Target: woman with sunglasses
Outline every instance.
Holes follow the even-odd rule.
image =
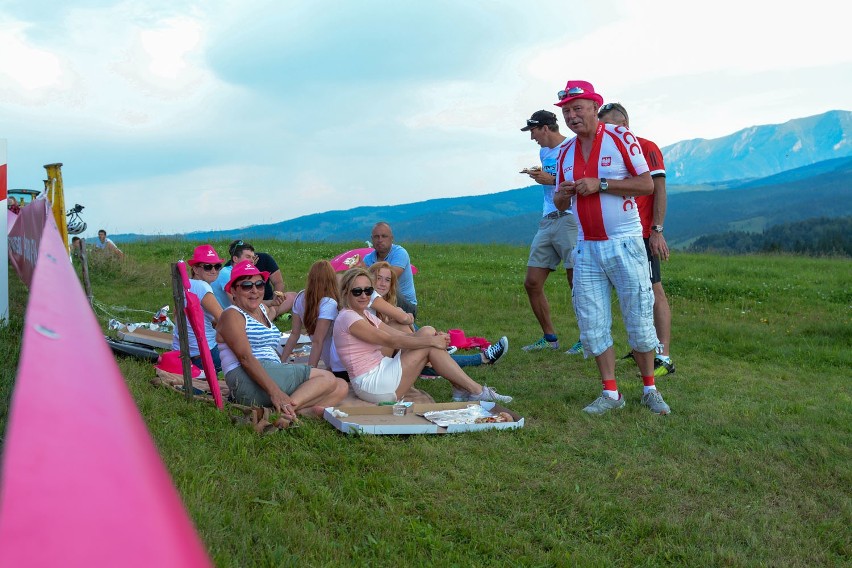
[[[374,287],[369,272],[361,268],[353,268],[344,273],[341,283],[341,310],[334,324],[334,342],[338,356],[347,369],[356,397],[375,403],[399,400],[409,391],[426,363],[430,361],[435,370],[452,384],[454,389],[464,394],[463,400],[511,402],[511,397],[498,394],[493,388],[479,385],[458,366],[446,350],[449,344],[449,336],[428,326],[406,333],[386,324],[368,310]]]
[[[267,306],[262,302],[264,290],[269,273],[260,270],[249,261],[242,261],[233,267],[230,279],[224,288],[231,296],[231,305],[223,311],[217,330],[217,335],[225,378],[234,399],[240,404],[271,407],[282,414],[283,418],[291,422],[299,415],[321,415],[324,407],[337,405],[348,394],[348,384],[327,371],[303,365],[284,365],[279,355],[281,333],[272,322],[281,306]]]
[[[217,278],[223,262],[218,256],[213,246],[206,244],[195,247],[192,258],[187,263],[190,267],[190,286],[189,291],[195,294],[199,300],[204,313],[205,331],[205,339],[210,350],[216,371],[221,371],[221,363],[219,350],[217,345],[215,328],[218,320],[222,313],[222,309],[212,290],[211,285]],[[202,367],[199,344],[192,328],[187,320],[187,329],[191,362],[198,367]],[[174,327],[172,349],[176,350],[180,349],[177,326]]]
[[[326,260],[321,260],[314,263],[309,270],[304,289],[297,294],[292,312],[292,326],[290,335],[284,347],[281,359],[286,362],[296,346],[303,328],[311,338],[312,345],[308,364],[312,367],[316,367],[320,361],[338,377],[348,380],[345,370],[337,355],[333,345],[333,324],[338,314],[339,292],[337,276],[330,262]]]
[[[409,332],[417,329],[413,321],[413,316],[405,312],[396,305],[398,279],[390,264],[381,260],[370,266],[368,270],[374,282],[375,287],[369,309],[385,323],[402,331]],[[477,355],[463,355],[451,354],[452,358],[460,367],[486,365],[495,364],[508,350],[508,338],[504,336]],[[435,378],[435,374],[431,367],[426,367],[420,378]]]

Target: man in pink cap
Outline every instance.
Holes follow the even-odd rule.
[[[568,81],[564,90],[559,92],[557,106],[561,107],[566,124],[576,136],[563,145],[557,160],[557,191],[553,199],[558,210],[566,210],[572,205],[579,222],[578,241],[574,256],[574,283],[573,302],[584,352],[594,354],[603,384],[603,393],[583,410],[590,414],[601,414],[624,407],[625,402],[615,380],[615,358],[611,333],[612,317],[610,300],[611,290],[615,287],[628,336],[644,383],[641,402],[655,414],[664,415],[671,411],[654,384],[654,355],[659,343],[653,321],[654,299],[635,196],[652,194],[654,188],[647,164],[635,135],[623,126],[608,125],[598,120],[597,114],[604,101],[589,82]]]

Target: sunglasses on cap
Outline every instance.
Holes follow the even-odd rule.
[[[198,264],[197,266],[201,267],[203,270],[208,271],[217,271],[221,270],[222,266],[223,266],[222,263],[218,263],[214,264],[202,263],[204,264]]]
[[[558,99],[561,100],[569,96],[574,96],[584,94],[585,90],[581,87],[573,87],[567,90],[560,90],[557,95]]]
[[[253,282],[245,281],[240,282],[237,286],[245,291],[249,291],[253,287],[259,290],[264,288],[266,283],[264,280],[258,280]]]
[[[370,287],[362,288],[360,287],[356,288],[352,288],[350,291],[353,296],[358,297],[364,294],[371,296],[374,291],[374,287]]]

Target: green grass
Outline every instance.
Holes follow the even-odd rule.
[[[601,417],[586,417],[580,410],[600,393],[594,361],[555,353],[523,353],[519,347],[540,335],[522,286],[527,250],[515,246],[413,245],[407,247],[420,272],[416,278],[421,321],[440,328],[461,327],[470,335],[510,337],[510,353],[494,368],[473,368],[471,376],[517,398],[510,406],[527,418],[524,430],[444,436],[346,437],[324,422],[306,420],[301,428],[260,438],[247,427],[232,426],[226,413],[149,384],[151,366],[125,358],[118,362],[192,519],[218,566],[355,565],[607,565],[767,565],[778,566],[849,565],[852,552],[852,452],[850,383],[852,360],[852,292],[849,261],[781,256],[724,257],[678,253],[662,269],[673,313],[673,354],[678,372],[657,382],[674,413],[658,418],[639,405],[641,383],[633,363],[620,362],[617,377],[629,404],[623,411]],[[92,265],[95,300],[116,315],[131,309],[153,312],[171,300],[167,263],[191,253],[193,243],[165,242],[126,246],[127,262]],[[312,260],[342,253],[346,245],[266,242],[257,247],[276,256],[290,289],[300,289]],[[19,341],[23,289],[14,282],[12,326],[2,331],[0,406],[4,423]],[[563,274],[548,280],[547,293],[565,349],[578,337]],[[442,381],[417,382],[439,401],[450,400],[450,386]],[[614,324],[618,355],[628,351],[621,321]]]

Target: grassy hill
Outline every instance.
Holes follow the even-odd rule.
[[[437,437],[345,437],[323,422],[308,421],[300,428],[264,438],[230,423],[227,414],[150,385],[151,366],[125,358],[119,365],[199,533],[217,566],[399,565],[406,566],[720,565],[847,566],[852,555],[852,419],[850,392],[852,361],[852,296],[848,261],[784,256],[725,257],[678,253],[662,268],[674,317],[672,353],[678,372],[658,382],[674,413],[664,418],[651,415],[638,404],[641,382],[632,363],[620,362],[616,373],[628,407],[612,416],[588,417],[580,410],[601,391],[594,362],[556,352],[524,354],[518,347],[540,335],[522,289],[526,247],[412,244],[408,248],[420,271],[416,278],[422,322],[493,338],[506,333],[512,347],[496,367],[472,369],[471,376],[517,398],[510,406],[528,419],[524,430]],[[99,317],[140,318],[136,310],[155,311],[170,300],[167,263],[188,255],[197,242],[163,241],[125,246],[126,263],[92,265],[92,279]],[[278,258],[291,289],[299,289],[311,262],[359,244],[264,241],[256,244]],[[4,426],[17,357],[26,291],[13,281],[11,326],[0,330],[0,420]],[[562,342],[571,344],[577,335],[565,279],[556,276],[546,286]],[[417,381],[439,401],[450,400],[450,386],[442,381]],[[614,335],[618,354],[628,351],[623,326],[616,321]]]

